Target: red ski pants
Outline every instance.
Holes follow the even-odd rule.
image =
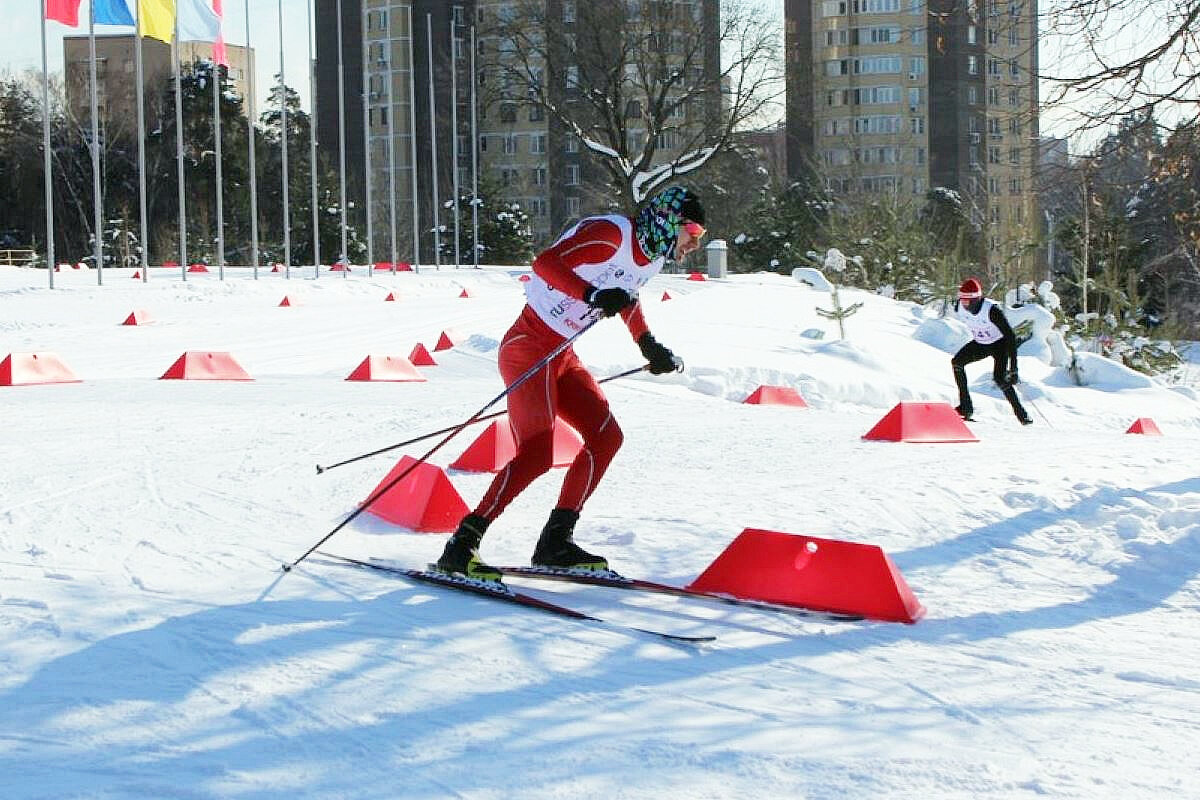
[[[517,448],[516,455],[496,476],[474,512],[492,521],[533,481],[551,468],[553,459],[553,429],[556,416],[573,426],[583,438],[583,447],[568,468],[556,507],[579,511],[596,487],[623,441],[623,433],[612,415],[603,392],[571,348],[567,348],[507,395],[507,409]],[[527,305],[500,344],[498,358],[499,369],[506,385],[510,385],[563,341],[562,337],[547,326]]]

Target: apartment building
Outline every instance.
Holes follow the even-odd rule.
[[[1037,161],[1037,0],[785,0],[788,162],[793,174],[805,163],[813,165],[833,193],[908,196],[918,205],[933,186],[957,190],[982,232],[980,258],[995,278],[1033,277],[1042,273],[1036,264],[1039,235],[1034,188]]]

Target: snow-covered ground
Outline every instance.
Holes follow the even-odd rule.
[[[342,521],[398,461],[397,451],[316,475],[315,468],[465,420],[503,389],[494,366],[496,343],[523,303],[517,269],[448,270],[374,277],[325,273],[193,275],[155,269],[148,285],[123,270],[60,273],[51,291],[44,272],[0,267],[0,352],[57,352],[82,383],[0,388],[0,795],[16,798],[508,798],[1185,797],[1200,792],[1200,633],[1200,407],[1190,390],[1170,389],[1112,365],[1094,387],[1077,387],[1057,367],[1023,356],[1020,371],[1036,424],[1020,427],[989,380],[990,362],[970,366],[980,443],[927,445],[862,441],[861,436],[899,400],[955,401],[948,350],[913,337],[928,317],[917,307],[843,289],[842,304],[865,302],[839,342],[835,323],[816,315],[830,295],[770,273],[703,282],[661,275],[642,293],[652,330],[688,364],[683,375],[623,378],[605,386],[627,442],[584,514],[576,536],[626,574],[686,584],[748,526],[881,545],[929,611],[919,624],[834,623],[616,590],[522,583],[522,588],[620,623],[718,637],[712,645],[690,648],[311,559],[286,576],[279,570]],[[492,563],[525,563],[562,479],[559,469],[532,486],[491,529],[482,552]],[[440,554],[445,535],[408,533],[364,514],[326,544],[330,551],[421,565]],[[463,341],[415,384],[344,381],[367,354],[402,355],[451,328]],[[607,320],[579,341],[578,352],[600,377],[638,365],[640,356],[619,321]],[[244,383],[156,380],[184,350],[229,351],[255,379]],[[741,404],[761,384],[795,386],[810,409]],[[491,476],[449,472],[468,505],[478,500]],[[430,459],[445,468],[479,433],[463,432]],[[1124,434],[1136,417],[1153,417],[1164,437]],[[150,312],[150,325],[120,326],[134,308]]]

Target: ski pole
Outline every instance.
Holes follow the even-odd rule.
[[[329,470],[420,442],[425,440],[454,430],[459,425],[452,425],[417,437],[363,454],[326,466],[316,465],[317,474],[322,474]],[[647,370],[649,366],[648,364],[600,379],[598,383],[602,384]],[[473,422],[482,422],[502,416],[508,412],[504,410],[476,418]]]
[[[1034,408],[1034,409],[1048,426],[1048,427],[1053,428],[1053,426],[1041,410],[1033,401],[1022,389],[1018,388],[1018,391],[1024,401]],[[1020,383],[1015,385],[1020,387]]]
[[[458,433],[477,420],[490,408],[542,369],[551,361],[571,346],[576,339],[592,327],[601,317],[597,317],[561,343],[508,386],[467,420],[455,427],[442,439],[406,469],[380,488],[329,532],[294,561],[282,565],[283,572],[288,572],[368,508],[444,445]]]

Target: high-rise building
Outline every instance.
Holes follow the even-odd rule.
[[[1042,274],[1035,262],[1039,235],[1034,189],[1038,155],[1037,0],[785,0],[788,160],[792,175],[811,165],[835,194],[908,194],[917,206],[932,187],[956,190],[981,233],[978,257],[993,276],[1013,280]]]
[[[132,34],[96,35],[96,60],[98,110],[102,129],[108,135],[135,136],[136,118],[136,36]],[[168,100],[168,93],[173,87],[172,46],[155,39],[142,37],[143,83],[148,130],[157,127],[163,114],[173,115],[173,105]],[[64,72],[68,112],[77,120],[90,120],[90,52],[89,37],[85,35],[64,36]],[[251,48],[227,44],[228,79],[240,95],[248,100],[247,111],[252,117],[256,112],[254,99],[247,94],[248,78],[254,68],[254,52]],[[179,58],[182,65],[212,58],[212,44],[207,42],[179,42]]]

